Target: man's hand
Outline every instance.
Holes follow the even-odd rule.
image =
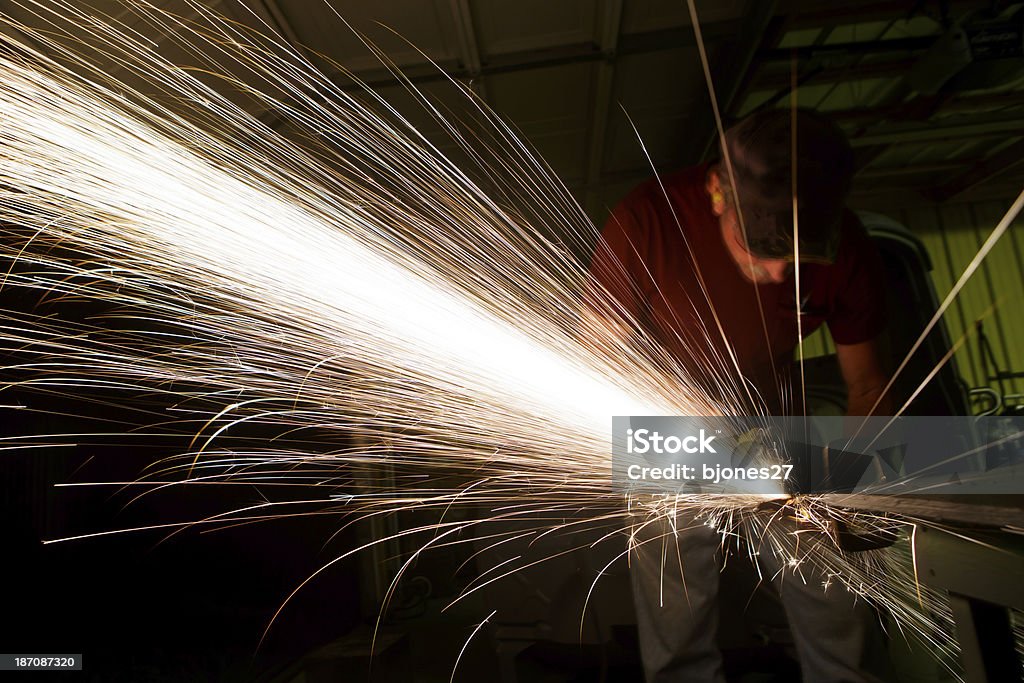
[[[843,378],[847,386],[848,396],[847,415],[854,416],[881,415],[891,415],[894,407],[891,398],[891,392],[882,395],[889,378],[882,365],[878,338],[852,345],[836,344],[837,355]]]

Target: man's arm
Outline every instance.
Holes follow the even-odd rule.
[[[836,344],[837,355],[843,378],[847,386],[848,398],[847,415],[855,416],[880,415],[891,415],[893,410],[891,391],[881,395],[889,380],[881,359],[879,337],[855,344]]]

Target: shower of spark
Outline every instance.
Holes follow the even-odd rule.
[[[177,483],[305,482],[329,490],[345,471],[359,475],[343,494],[289,504],[269,503],[188,524],[218,526],[294,514],[387,515],[405,510],[465,506],[481,512],[473,522],[449,521],[399,532],[427,538],[424,548],[457,543],[460,531],[520,518],[536,522],[535,535],[576,524],[565,521],[565,512],[587,509],[589,528],[621,529],[631,513],[655,522],[685,507],[731,538],[742,525],[767,539],[799,569],[802,562],[826,568],[830,578],[893,614],[897,624],[949,653],[956,645],[928,614],[941,610],[937,596],[890,579],[908,565],[890,552],[849,557],[832,544],[819,543],[812,555],[790,548],[794,534],[776,531],[754,495],[623,498],[611,486],[611,415],[725,415],[758,412],[727,358],[708,358],[721,377],[716,387],[700,386],[593,283],[577,255],[590,247],[596,233],[564,187],[500,119],[454,82],[488,132],[487,144],[465,133],[407,81],[408,90],[470,161],[459,169],[394,109],[367,89],[360,100],[330,80],[295,50],[189,2],[196,24],[137,0],[125,5],[245,97],[267,109],[281,125],[273,130],[185,69],[174,66],[117,19],[84,13],[68,2],[19,2],[51,25],[47,33],[9,24],[0,39],[0,218],[5,286],[106,303],[112,311],[100,326],[8,310],[0,327],[3,348],[16,356],[17,386],[57,391],[117,390],[126,396],[161,394],[197,427],[189,451],[153,467],[135,484],[147,491]],[[337,440],[325,446],[232,448],[231,435],[248,422],[274,426],[282,434],[333,433]],[[827,538],[836,513],[814,499],[781,505]],[[150,99],[106,73],[110,62],[165,95]],[[471,591],[520,569],[501,566]],[[887,519],[865,519],[865,525],[890,525]]]
[[[260,99],[308,139],[325,141],[310,151],[281,137],[123,30],[60,3],[29,4],[56,26],[47,34],[19,28],[31,41],[8,40],[0,64],[0,150],[4,256],[14,263],[5,284],[114,305],[115,329],[11,312],[3,331],[5,346],[19,356],[19,385],[40,388],[100,388],[165,394],[201,424],[190,452],[152,468],[140,484],[159,486],[177,480],[233,483],[304,477],[333,482],[343,470],[387,463],[395,478],[366,479],[348,501],[351,509],[378,511],[488,505],[495,518],[537,513],[583,502],[599,517],[622,504],[611,484],[611,415],[736,413],[695,384],[643,333],[627,338],[612,330],[639,328],[616,311],[610,297],[588,285],[586,269],[571,249],[593,238],[593,229],[550,173],[490,113],[501,157],[476,157],[484,177],[524,179],[523,186],[498,189],[565,233],[564,244],[542,236],[510,202],[496,203],[399,117],[381,115],[326,81],[311,65],[287,60],[265,38],[208,17],[223,34],[212,35],[141,2],[130,6],[196,53],[250,69],[246,94]],[[278,426],[282,433],[334,429],[336,451],[307,453],[266,447],[241,453],[225,446],[233,432],[249,421]],[[69,19],[99,40],[105,55],[176,98],[188,117],[123,89],[58,24]],[[722,396],[740,396],[741,385],[723,379]],[[452,138],[470,152],[474,146],[451,127]],[[59,59],[71,60],[84,77],[61,66]],[[455,475],[458,485],[431,486]]]
[[[281,139],[269,139],[257,150],[220,141],[179,120],[159,119],[50,63],[45,72],[29,60],[47,61],[34,53],[29,59],[4,58],[2,143],[5,223],[34,228],[29,239],[8,248],[37,269],[9,276],[7,284],[33,286],[142,308],[188,337],[219,341],[230,357],[191,346],[156,355],[104,345],[88,335],[69,346],[58,330],[8,330],[10,341],[31,344],[29,353],[60,352],[65,369],[143,381],[194,380],[211,389],[248,389],[279,399],[284,392],[303,410],[328,409],[371,416],[374,431],[414,424],[418,430],[458,433],[488,453],[516,450],[507,435],[577,457],[581,450],[605,461],[607,418],[613,414],[668,414],[710,409],[697,393],[672,389],[650,362],[646,372],[615,373],[565,332],[548,325],[541,307],[547,300],[584,308],[566,294],[582,269],[552,244],[533,247],[548,261],[530,271],[522,254],[532,235],[511,242],[520,226],[497,206],[482,204],[479,191],[466,179],[368,110],[354,107],[349,118],[364,117],[353,130],[341,117],[327,134],[359,147],[368,166],[356,180],[318,164]],[[526,301],[512,311],[487,296],[510,277],[532,283],[539,306]],[[410,191],[423,207],[406,204],[372,177],[393,167],[419,185]],[[152,77],[165,76],[167,88],[202,87],[171,65],[139,64]],[[613,343],[595,332],[593,319],[575,316],[578,336]],[[253,125],[208,91],[202,103],[220,105],[235,125]],[[167,350],[168,338],[137,331],[137,343]],[[473,234],[476,249],[453,248],[451,233]],[[47,250],[57,244],[75,251],[77,262],[55,256]],[[284,176],[289,161],[309,165],[302,175]],[[235,402],[220,420],[234,419],[246,402]],[[327,188],[308,182],[319,174],[333,181]],[[138,44],[123,49],[155,60]],[[443,277],[454,270],[465,279]]]

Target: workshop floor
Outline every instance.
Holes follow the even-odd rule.
[[[458,660],[454,681],[498,681],[502,664],[492,634],[483,628],[466,644],[479,623],[479,615],[488,613],[483,604],[471,599],[444,611],[442,602],[428,602],[420,614],[399,623],[383,625],[378,633],[371,657],[372,627],[362,627],[312,653],[299,662],[261,683],[363,683],[449,683],[453,678],[453,667]],[[602,647],[551,643],[536,643],[522,649],[513,658],[516,680],[526,683],[631,683],[642,680],[635,630],[628,628],[617,629],[613,641]],[[731,669],[741,669],[729,677],[730,683],[772,683],[799,680],[799,667],[781,648],[767,648],[754,652],[735,652],[730,655]]]

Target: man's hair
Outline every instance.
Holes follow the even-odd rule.
[[[788,196],[793,163],[792,156],[792,112],[788,109],[766,109],[750,115],[726,130],[723,142],[723,155],[728,153],[734,169],[747,173],[767,189],[782,189]],[[852,150],[844,133],[831,119],[813,109],[797,108],[795,126],[797,134],[797,166],[798,178],[804,175],[803,171],[810,173],[827,172],[832,182],[848,185],[854,172],[854,159]],[[729,177],[724,159],[719,159],[720,175],[728,181]]]
[[[732,175],[724,158],[717,164],[718,175],[727,200],[741,210],[748,247],[752,253],[768,258],[791,258],[794,252],[792,197],[794,164],[792,148],[794,130],[796,135],[796,181],[801,231],[800,257],[830,262],[835,257],[841,214],[854,172],[854,160],[852,150],[842,130],[825,116],[809,109],[797,109],[795,113],[788,109],[770,109],[755,113],[729,128],[723,137],[721,149],[731,163]]]

